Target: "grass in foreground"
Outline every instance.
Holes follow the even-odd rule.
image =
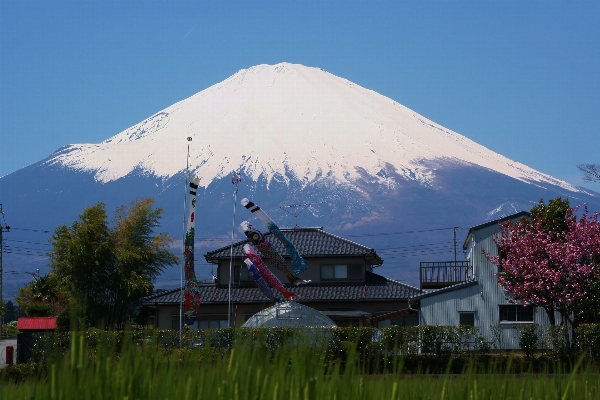
[[[307,400],[324,399],[515,399],[574,399],[583,400],[600,398],[600,377],[596,372],[586,368],[581,372],[578,364],[574,373],[548,375],[491,373],[480,374],[470,371],[457,375],[402,374],[400,365],[397,372],[375,375],[364,374],[357,365],[356,353],[350,352],[344,368],[338,363],[326,361],[326,349],[306,346],[279,348],[275,351],[248,345],[237,345],[234,350],[214,348],[177,350],[168,354],[154,345],[126,345],[119,356],[111,345],[101,346],[96,354],[88,354],[82,337],[72,339],[71,352],[46,364],[44,373],[19,383],[0,381],[0,399],[207,399]]]

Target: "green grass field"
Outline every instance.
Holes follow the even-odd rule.
[[[164,350],[151,339],[149,343],[125,344],[118,354],[110,343],[98,346],[94,352],[90,352],[85,345],[83,336],[74,337],[69,351],[62,355],[48,358],[38,372],[20,381],[8,380],[4,375],[0,384],[0,399],[24,399],[215,399],[295,400],[334,399],[344,400],[361,399],[566,399],[591,400],[600,398],[600,376],[595,368],[576,365],[573,372],[555,374],[507,373],[503,371],[483,373],[467,368],[460,374],[403,373],[402,360],[398,361],[389,373],[366,373],[356,352],[349,350],[344,364],[327,358],[326,348],[297,345],[270,350],[264,346],[245,344],[235,346],[233,350],[216,348]]]

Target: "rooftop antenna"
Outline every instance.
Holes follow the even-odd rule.
[[[323,202],[318,202],[316,203],[310,203],[294,204],[279,206],[279,208],[286,212],[294,217],[295,221],[295,227],[298,227],[297,220],[298,216],[312,205],[320,204]],[[288,210],[293,208],[295,210],[291,211],[290,210]]]

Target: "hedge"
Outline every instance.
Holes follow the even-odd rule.
[[[237,344],[248,343],[268,349],[272,349],[304,343],[313,346],[327,346],[328,359],[343,360],[350,348],[361,354],[380,354],[409,356],[452,357],[476,354],[483,355],[489,354],[493,344],[481,336],[478,327],[458,326],[393,326],[379,330],[371,327],[341,327],[318,330],[309,330],[285,327],[202,330],[184,331],[180,335],[180,331],[157,330],[105,331],[90,329],[86,331],[83,340],[91,356],[95,355],[99,346],[112,346],[119,352],[125,340],[139,346],[155,345],[167,354],[179,348],[213,348],[230,349]],[[40,361],[56,354],[60,355],[70,350],[72,344],[70,332],[37,333],[37,343],[33,352],[34,361]],[[587,353],[594,359],[600,359],[600,324],[588,324],[579,326],[576,332],[578,349]],[[564,329],[556,327],[544,335],[545,340],[539,343],[543,346],[552,346],[554,353],[566,353]],[[525,349],[530,358],[537,345],[531,337]]]

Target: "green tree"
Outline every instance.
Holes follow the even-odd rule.
[[[178,257],[167,249],[172,240],[167,234],[154,235],[154,229],[158,228],[162,209],[154,209],[154,199],[135,200],[128,208],[123,206],[117,209],[112,227],[109,226],[104,204],[99,203],[85,210],[71,226],[59,226],[51,240],[54,249],[49,253],[52,271],[71,295],[77,307],[78,316],[86,318],[88,324],[99,327],[122,328],[131,317],[142,297],[152,293],[154,280],[169,265],[178,263]]]
[[[69,308],[69,294],[59,286],[59,283],[55,276],[50,274],[45,276],[40,277],[36,275],[31,283],[24,287],[19,289],[19,293],[15,298],[27,316],[58,316]]]
[[[3,319],[3,322],[8,323],[17,320],[17,311],[14,304],[10,299],[9,301],[5,302],[5,311]]]
[[[131,318],[138,307],[142,297],[152,294],[154,289],[153,282],[167,266],[179,263],[177,256],[167,249],[172,240],[167,234],[153,235],[153,231],[158,227],[162,209],[153,209],[153,198],[133,202],[128,208],[123,206],[117,209],[112,234],[114,246],[114,259],[115,263],[108,290],[109,296],[107,323],[111,326],[121,326],[123,322]]]
[[[57,227],[50,241],[53,248],[48,254],[50,260],[51,272],[72,297],[76,308],[75,312],[80,317],[85,317],[88,323],[95,325],[101,324],[105,300],[105,288],[114,262],[113,247],[104,204],[99,203],[84,210],[79,216],[79,220],[75,221],[70,227],[63,225]]]
[[[531,216],[533,221],[541,221],[545,231],[552,232],[559,234],[563,233],[569,229],[567,218],[567,214],[571,208],[568,199],[563,199],[560,197],[549,200],[547,206],[542,198],[539,202],[538,205],[533,207],[530,211]]]

